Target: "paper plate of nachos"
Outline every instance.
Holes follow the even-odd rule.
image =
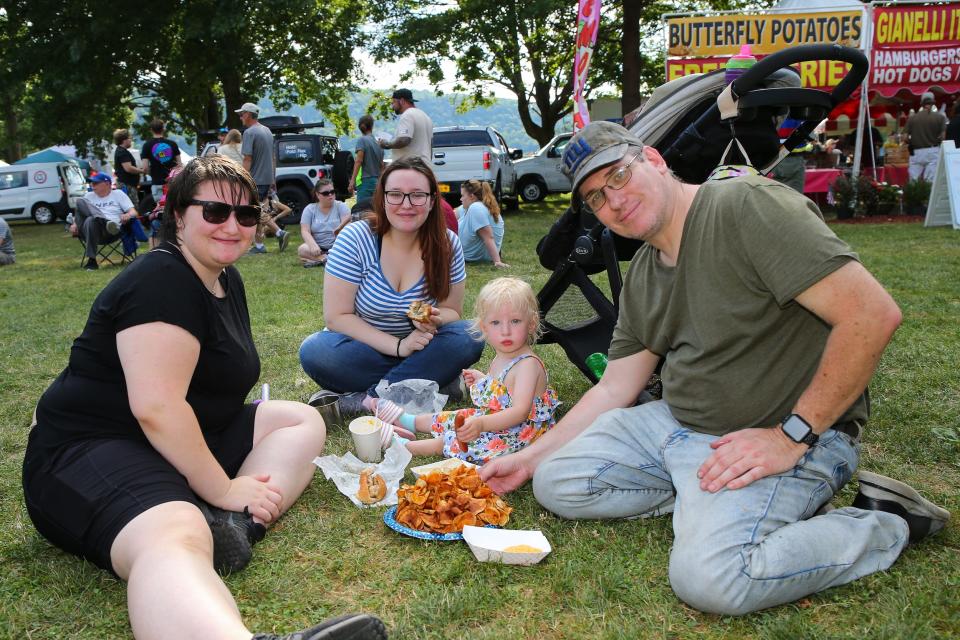
[[[463,526],[501,527],[507,523],[512,509],[480,479],[475,467],[461,465],[447,473],[435,472],[420,476],[414,485],[402,485],[397,493],[399,503],[384,514],[384,523],[390,528],[404,535],[424,540],[453,541],[463,539]]]

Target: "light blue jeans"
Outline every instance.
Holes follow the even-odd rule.
[[[791,471],[760,479],[739,490],[722,490],[714,495],[700,489],[696,470],[712,454],[709,444],[717,438],[684,427],[674,419],[664,400],[602,414],[586,431],[542,462],[534,474],[533,487],[538,502],[563,518],[588,519],[647,517],[673,512],[674,541],[669,562],[670,584],[679,598],[700,611],[734,616],[789,602],[891,566],[909,540],[908,527],[904,520],[892,514],[846,507],[821,515],[814,515],[852,476],[858,463],[858,446],[845,434],[829,429]]]
[[[426,347],[404,358],[385,355],[364,343],[337,332],[321,331],[308,336],[301,345],[299,354],[303,370],[323,388],[338,392],[366,391],[371,396],[376,396],[375,389],[381,379],[385,379],[390,383],[413,378],[435,380],[441,388],[455,379],[463,369],[471,366],[479,360],[485,343],[475,339],[467,331],[471,321],[462,320],[442,325]]]

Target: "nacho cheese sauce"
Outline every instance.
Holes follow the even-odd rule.
[[[513,553],[539,553],[543,550],[533,546],[524,544],[519,544],[506,547],[502,552]]]
[[[378,425],[375,417],[369,416],[363,416],[352,421],[350,425],[350,430],[358,434],[367,434],[379,430],[379,425]]]

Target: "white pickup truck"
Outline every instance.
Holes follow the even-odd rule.
[[[439,183],[441,194],[452,203],[460,202],[460,183],[473,179],[489,182],[498,201],[515,205],[517,198],[517,176],[513,161],[521,156],[521,150],[511,151],[502,135],[491,127],[435,127],[433,134],[432,164]]]
[[[562,173],[562,155],[567,145],[572,137],[572,133],[563,133],[556,136],[539,150],[533,156],[519,160],[515,164],[517,174],[519,194],[525,202],[536,202],[542,200],[549,193],[570,192],[572,184],[571,180]]]

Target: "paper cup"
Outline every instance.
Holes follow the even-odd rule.
[[[374,416],[360,416],[349,423],[349,430],[352,436],[357,457],[366,462],[378,462],[382,459],[380,423]]]

